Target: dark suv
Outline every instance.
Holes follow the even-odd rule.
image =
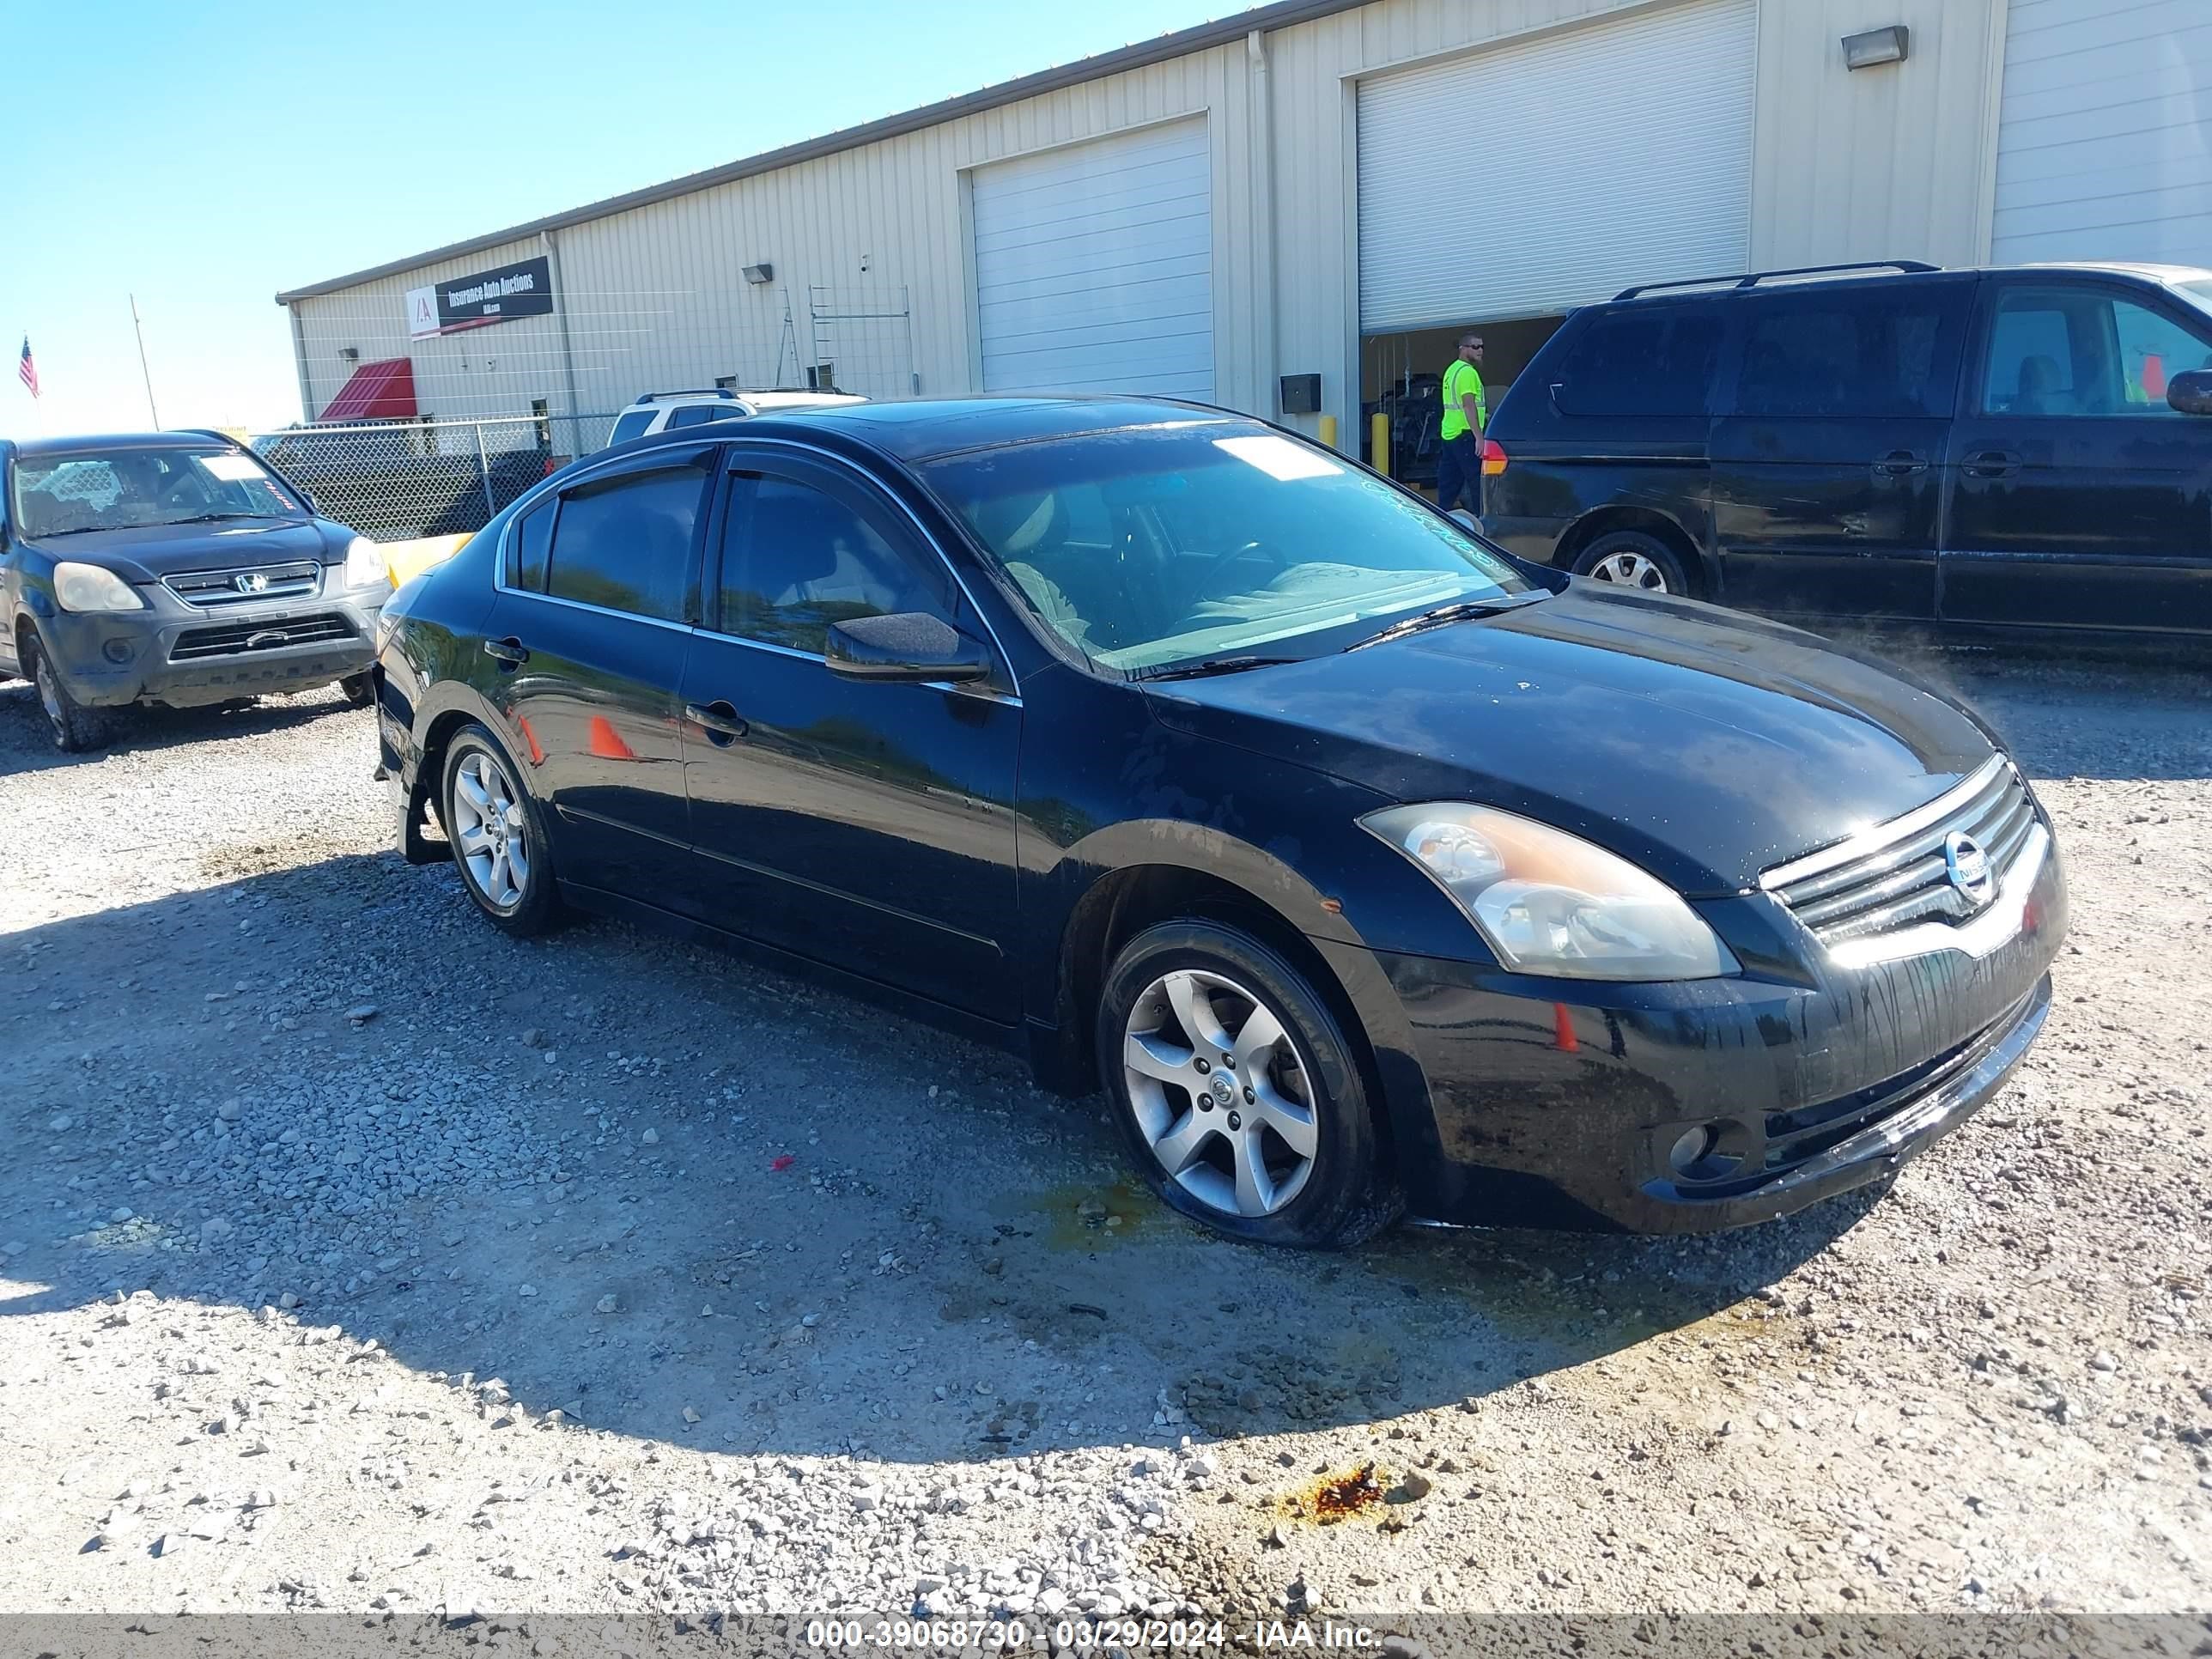
[[[1714,600],[1800,621],[1939,625],[1946,633],[2212,636],[2212,270],[2112,264],[1949,270],[1903,264],[1769,273],[1635,289],[1574,313],[1513,383],[1492,421],[1486,528],[1515,554],[1603,580]]]
[[[385,561],[373,542],[315,514],[307,499],[250,452],[217,432],[0,441],[0,681],[15,672],[33,682],[58,747],[70,752],[98,746],[115,711],[134,704],[203,706],[337,682],[356,705],[368,702],[375,622],[389,587]]]

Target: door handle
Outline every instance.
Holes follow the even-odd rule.
[[[500,662],[503,671],[525,664],[529,660],[531,653],[518,640],[511,636],[502,640],[484,641],[483,647],[484,653]]]
[[[1911,451],[1900,449],[1887,453],[1874,463],[1874,470],[1878,476],[1888,477],[1903,477],[1925,471],[1929,464],[1924,456]]]
[[[727,701],[717,701],[705,705],[687,702],[684,710],[686,719],[706,732],[710,741],[721,747],[745,737],[750,726]]]
[[[2017,453],[2005,450],[1984,450],[1971,453],[1965,459],[1964,470],[1969,476],[1979,478],[2000,478],[2009,475],[2020,466],[2022,459]]]

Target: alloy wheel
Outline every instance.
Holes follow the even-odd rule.
[[[497,910],[508,911],[522,902],[529,886],[532,855],[526,819],[514,787],[495,758],[482,750],[474,750],[463,758],[453,777],[453,804],[456,823],[453,829],[465,872],[486,902]]]
[[[1311,1175],[1319,1142],[1315,1093],[1306,1066],[1283,1020],[1250,990],[1217,971],[1188,968],[1159,975],[1135,1000],[1126,1024],[1123,1061],[1127,1090],[1140,1136],[1168,1176],[1200,1203],[1224,1213],[1250,1218],[1273,1214],[1294,1200]]]
[[[34,682],[44,712],[57,731],[61,732],[66,725],[66,717],[57,678],[43,652],[37,654],[34,672]]]
[[[1590,568],[1589,575],[1594,580],[1662,593],[1668,591],[1665,574],[1655,562],[1640,553],[1625,549],[1607,555]]]

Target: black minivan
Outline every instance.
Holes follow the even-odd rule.
[[[1940,625],[1945,633],[2212,636],[2212,270],[2114,264],[1948,270],[1910,263],[1766,273],[1637,289],[1573,313],[1512,384],[1491,422],[1485,528],[1513,553],[1603,580],[1690,595],[1802,622]]]

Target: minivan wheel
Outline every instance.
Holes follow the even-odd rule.
[[[62,753],[80,753],[101,747],[112,734],[112,721],[106,711],[79,705],[71,696],[37,639],[27,642],[25,672],[34,685],[53,743]]]
[[[522,938],[544,933],[559,920],[560,906],[552,874],[548,842],[536,803],[518,783],[519,772],[487,729],[471,723],[453,738],[447,750],[440,802],[441,819],[465,884],[473,902],[497,927]]]
[[[1674,550],[1650,534],[1633,531],[1612,532],[1596,538],[1575,561],[1573,573],[1604,583],[1636,588],[1647,592],[1688,596],[1692,592],[1686,571]]]
[[[1244,1241],[1310,1248],[1345,1248],[1366,1239],[1395,1219],[1401,1206],[1395,1185],[1384,1170],[1362,1071],[1339,1021],[1300,971],[1271,947],[1238,927],[1188,919],[1151,927],[1129,942],[1109,969],[1095,1031],[1100,1073],[1132,1158],[1165,1203],[1218,1231]]]

